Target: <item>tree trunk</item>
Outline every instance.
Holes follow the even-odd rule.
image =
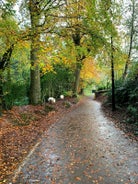
[[[112,111],[114,111],[116,109],[115,104],[115,90],[114,77],[114,52],[113,39],[111,35],[111,73],[112,87]]]
[[[78,94],[79,90],[80,74],[80,69],[81,71],[80,67],[77,67],[75,73],[75,81],[74,90],[74,94]]]
[[[29,6],[31,21],[31,35],[32,33],[31,41],[31,45],[30,58],[31,62],[30,81],[30,103],[34,105],[39,104],[41,101],[41,93],[40,76],[39,61],[38,56],[39,58],[40,39],[39,24],[40,20],[39,9],[36,3],[32,0],[29,1]]]
[[[133,40],[134,34],[134,26],[135,12],[135,5],[134,0],[132,0],[132,15],[131,26],[130,30],[131,28],[130,34],[130,38],[129,49],[127,59],[125,65],[125,67],[123,75],[123,79],[125,79],[127,75],[128,69],[130,62],[131,55],[132,49]]]
[[[78,94],[79,90],[80,77],[80,73],[82,65],[82,60],[83,60],[80,55],[79,51],[78,50],[76,57],[76,64],[75,75],[74,90],[73,89],[74,95]],[[79,28],[78,30],[77,28],[75,34],[72,35],[73,41],[76,47],[76,50],[78,46],[79,48],[81,45],[80,41],[81,39]]]
[[[33,38],[32,39],[32,44],[30,54],[31,63],[30,76],[30,103],[34,105],[39,104],[41,101],[41,89],[40,76],[40,72],[38,59],[39,43],[40,39],[39,41],[39,37],[37,34],[37,37]]]
[[[3,83],[2,80],[3,82],[2,72],[1,70],[0,73],[0,117],[2,115],[3,105]]]
[[[34,105],[39,104],[41,101],[41,95],[40,80],[40,72],[39,67],[35,67],[35,69],[31,69],[30,74],[31,78],[30,85],[30,103]]]

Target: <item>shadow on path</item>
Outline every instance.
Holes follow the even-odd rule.
[[[14,177],[12,183],[17,184],[138,184],[138,144],[128,139],[123,132],[118,129],[114,127],[113,123],[106,119],[103,115],[100,109],[100,103],[93,101],[90,97],[84,99],[77,109],[69,113],[57,123],[51,126],[47,133],[46,132],[44,136],[40,143],[37,143],[34,150],[31,151],[29,155],[20,167],[16,172]]]

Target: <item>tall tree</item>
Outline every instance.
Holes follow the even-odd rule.
[[[136,21],[138,17],[137,14],[138,2],[135,0],[131,0],[129,5],[129,9],[127,10],[131,11],[131,17],[130,15],[129,20],[127,19],[128,24],[127,22],[127,24],[129,32],[128,34],[129,36],[129,44],[127,57],[124,70],[123,75],[123,79],[125,79],[127,75],[128,71],[128,68],[131,62],[132,56],[132,52],[134,48],[136,38],[137,30],[137,21]]]
[[[105,39],[101,33],[103,30],[103,26],[99,20],[99,16],[98,18],[99,13],[97,9],[97,6],[96,1],[88,1],[72,0],[68,0],[64,9],[63,10],[64,23],[62,27],[70,39],[72,39],[73,46],[75,54],[76,65],[75,66],[75,72],[74,77],[75,75],[74,88],[74,93],[78,94],[79,90],[80,72],[84,63],[84,59],[91,54],[93,56],[95,56],[101,46],[102,46]],[[60,32],[63,33],[63,32],[64,31]]]
[[[115,77],[114,62],[114,44],[112,34],[111,37],[111,74],[112,88],[112,110],[113,112],[116,108],[115,101]]]
[[[40,44],[40,34],[39,27],[41,15],[40,12],[41,10],[39,6],[39,2],[37,5],[37,1],[30,0],[29,3],[29,7],[31,23],[31,49],[30,54],[31,66],[30,79],[31,77],[30,86],[30,101],[32,104],[36,104],[40,103],[41,99],[41,93],[40,78],[40,74],[38,56],[40,55],[38,55]]]
[[[110,42],[108,43],[110,44],[106,44],[106,48],[107,48],[110,60],[111,66],[111,74],[112,92],[112,110],[114,111],[116,107],[115,106],[115,66],[115,51],[116,47],[115,46],[115,41],[117,37],[118,36],[116,27],[118,24],[119,18],[118,20],[120,14],[119,7],[116,1],[108,0],[104,1],[101,1],[101,3],[103,3],[101,7],[105,13],[104,12],[105,21],[107,28],[106,30],[108,34],[104,35],[107,37],[107,43]]]
[[[41,99],[41,95],[40,76],[40,59],[39,61],[40,51],[41,41],[44,40],[44,35],[50,33],[50,32],[53,28],[56,22],[56,17],[55,15],[59,7],[63,5],[65,1],[61,0],[56,1],[54,0],[51,1],[47,0],[27,0],[24,2],[25,7],[27,7],[29,11],[30,20],[28,24],[28,21],[24,22],[24,24],[27,23],[30,31],[28,35],[31,42],[30,57],[31,62],[30,81],[30,103],[32,104],[36,104],[40,103]]]
[[[65,32],[66,31],[67,33],[67,29],[69,31],[69,35],[72,40],[74,46],[75,58],[76,62],[74,74],[75,78],[74,85],[74,90],[73,88],[74,94],[77,94],[79,91],[80,73],[81,69],[83,65],[83,61],[87,54],[86,52],[86,48],[84,48],[83,41],[82,41],[84,37],[84,32],[83,27],[84,29],[83,22],[84,15],[85,9],[85,5],[84,1],[76,0],[70,0],[66,2],[65,14],[66,20],[65,18],[66,24]]]

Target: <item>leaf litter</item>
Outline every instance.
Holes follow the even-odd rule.
[[[54,104],[48,104],[35,106],[31,105],[21,106],[14,106],[11,110],[5,111],[0,119],[0,184],[5,183],[6,183],[7,180],[13,173],[18,166],[27,155],[42,135],[50,126],[52,124],[56,122],[63,116],[73,108],[75,107],[76,103],[76,99],[72,98],[66,98],[63,100],[59,100]],[[65,105],[66,101],[70,102],[71,106],[67,108]]]

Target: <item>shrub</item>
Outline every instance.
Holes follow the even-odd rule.
[[[121,80],[115,82],[115,92],[116,100],[116,104],[120,106],[129,105],[129,103],[133,103],[138,102],[138,87],[137,85],[138,81],[134,79],[132,80],[133,79],[128,79],[128,80],[124,82]],[[111,100],[112,91],[110,89],[108,93],[108,101],[112,101]]]
[[[126,107],[127,111],[127,112],[129,116],[128,122],[137,124],[138,122],[138,79],[137,74],[136,76],[130,77],[129,77],[124,81],[120,80],[115,82],[115,96],[116,106],[125,107]],[[111,95],[112,97],[111,89],[108,93],[108,102],[112,101],[111,100]]]
[[[54,96],[55,98],[59,98],[61,94],[65,95],[66,97],[66,91],[70,91],[72,88],[72,86],[74,78],[73,72],[68,68],[64,66],[58,64],[58,65],[53,66],[54,68],[54,72],[50,72],[45,74],[41,79],[42,93],[42,99],[45,99],[49,97],[50,96]]]
[[[138,124],[138,104],[134,106],[130,105],[128,106],[127,111],[129,113],[130,117],[128,121],[130,123],[134,123]]]
[[[63,102],[63,104],[66,108],[70,108],[72,106],[71,102],[67,101]]]
[[[10,85],[10,89],[6,86],[8,85],[7,83],[4,87],[4,91],[5,97],[4,95],[5,100],[5,104],[7,109],[13,108],[11,107],[14,105],[27,105],[29,102],[28,94],[28,90],[29,86],[27,84],[23,83],[19,84],[17,83],[13,83],[11,84]]]

